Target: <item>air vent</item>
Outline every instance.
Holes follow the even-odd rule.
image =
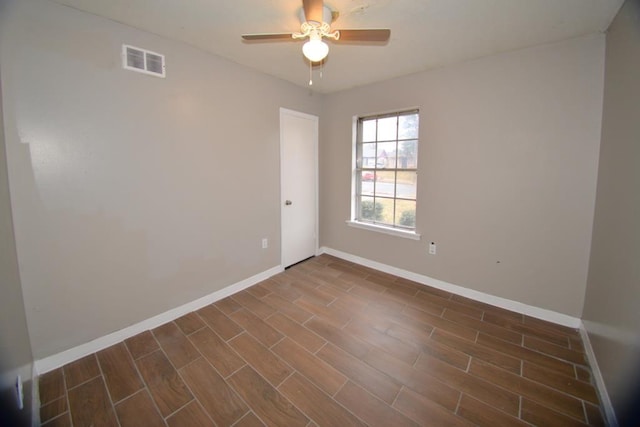
[[[160,54],[128,45],[123,45],[123,68],[159,77],[165,77],[165,67],[164,56]]]

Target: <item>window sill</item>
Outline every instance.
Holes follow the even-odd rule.
[[[347,220],[346,222],[349,226],[362,229],[391,235],[404,238],[415,240],[420,240],[421,236],[417,233],[412,231],[406,231],[387,227],[371,224],[359,222],[351,220]]]

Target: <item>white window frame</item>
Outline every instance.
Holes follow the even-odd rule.
[[[353,116],[352,131],[352,164],[351,207],[350,219],[345,222],[349,225],[353,227],[391,235],[416,240],[420,240],[420,235],[417,231],[417,222],[412,230],[388,224],[367,222],[359,220],[359,188],[362,168],[358,168],[358,147],[360,136],[360,121],[372,118],[380,118],[392,116],[399,116],[405,114],[414,112],[419,114],[419,108],[409,108],[411,109],[399,110],[382,113],[358,116]],[[398,169],[397,164],[395,168],[381,170],[390,171],[407,170],[405,169]],[[416,195],[416,213],[417,211],[417,193]],[[418,172],[417,165],[414,171]]]

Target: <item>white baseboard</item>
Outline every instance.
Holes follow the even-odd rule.
[[[502,308],[531,316],[536,318],[572,328],[579,328],[582,323],[580,319],[572,316],[510,300],[474,290],[416,273],[381,263],[326,247],[322,247],[320,252],[328,254],[349,261],[378,270],[422,284],[443,290],[478,301]]]
[[[241,291],[283,271],[282,266],[277,266],[205,296],[115,332],[54,355],[35,361],[35,370],[38,375],[51,371],[83,357],[111,346],[147,330],[155,328],[184,315]]]
[[[606,422],[609,427],[617,427],[618,423],[612,403],[605,384],[604,379],[599,367],[595,353],[591,344],[589,334],[584,322],[581,322],[580,328],[580,332],[585,349],[586,356],[592,372],[594,382],[603,408],[605,413]]]

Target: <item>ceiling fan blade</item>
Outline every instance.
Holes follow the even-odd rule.
[[[305,15],[305,19],[308,21],[314,21],[319,23],[323,23],[323,0],[303,0],[303,7]]]
[[[262,33],[260,34],[243,34],[241,38],[248,41],[259,40],[266,40],[289,39],[293,39],[292,33]]]
[[[363,41],[380,42],[387,41],[390,37],[390,29],[347,29],[345,30],[338,30],[340,35],[339,41]]]

